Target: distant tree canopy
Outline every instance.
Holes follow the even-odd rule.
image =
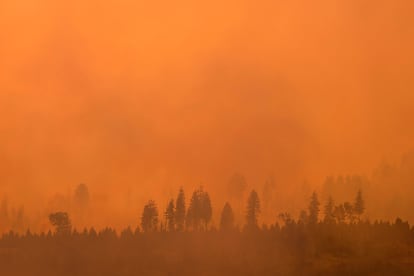
[[[308,224],[309,222],[309,218],[308,214],[305,210],[301,210],[301,213],[300,211],[298,222],[302,224]]]
[[[326,178],[322,188],[322,197],[327,198],[331,195],[337,202],[345,202],[348,195],[353,193],[356,191],[365,189],[370,186],[370,181],[365,177],[361,175],[357,175],[347,175],[329,176]]]
[[[362,195],[362,191],[358,190],[355,200],[354,205],[349,202],[344,202],[340,204],[335,205],[332,197],[329,197],[327,202],[324,208],[324,213],[325,215],[323,221],[325,223],[340,223],[338,224],[347,223],[353,223],[361,221],[361,217],[365,210],[365,202]]]
[[[185,200],[185,196],[183,188],[180,188],[176,201],[175,210],[175,218],[176,230],[179,231],[183,231],[184,229],[185,223],[186,209]]]
[[[364,213],[365,209],[365,204],[364,200],[362,196],[362,192],[361,189],[359,189],[355,200],[354,207],[354,212],[358,220],[360,220],[361,215]]]
[[[181,187],[176,200],[171,199],[168,203],[163,214],[164,221],[162,221],[159,229],[159,218],[157,205],[154,200],[149,200],[145,205],[142,213],[140,226],[144,232],[169,231],[184,231],[184,226],[190,231],[208,230],[209,224],[212,218],[212,208],[210,196],[201,186],[193,192],[187,212],[186,211],[184,190]],[[284,223],[284,225],[292,225],[297,223],[301,225],[332,224],[352,224],[357,222],[361,222],[361,217],[365,210],[365,201],[361,190],[358,190],[353,204],[345,202],[336,205],[331,196],[323,207],[324,218],[319,222],[320,203],[316,192],[312,193],[307,210],[302,210],[296,222],[288,212],[280,213],[279,217]],[[258,218],[261,212],[261,206],[258,194],[255,190],[251,190],[247,201],[245,230],[259,229]],[[56,234],[66,234],[71,232],[72,226],[68,213],[64,212],[57,212],[49,214],[49,221],[55,228]],[[235,229],[235,217],[234,212],[230,204],[226,202],[221,212],[220,220],[218,225],[220,230],[225,231]],[[23,230],[23,225],[24,211],[22,206],[18,211],[12,211],[12,228],[18,230]],[[7,201],[3,200],[0,205],[0,223],[7,221],[9,216],[8,211]],[[87,202],[88,194],[86,185],[80,184],[76,194],[78,199],[82,199],[82,202]],[[124,233],[123,236],[127,235],[129,233]],[[268,228],[264,225],[264,229]]]
[[[331,196],[330,196],[325,206],[324,207],[324,217],[323,221],[330,224],[335,222],[334,207],[334,202]]]
[[[289,213],[285,212],[283,212],[279,214],[278,217],[284,224],[286,226],[287,226],[294,223],[294,221],[292,217]]]
[[[144,232],[153,232],[157,230],[158,226],[158,210],[156,205],[154,201],[150,200],[144,207],[143,213],[141,219],[141,226]]]
[[[249,228],[257,228],[258,226],[258,217],[260,213],[260,203],[258,195],[256,191],[252,190],[249,196],[247,204],[246,217],[246,227]]]
[[[71,232],[72,227],[71,222],[69,216],[67,212],[57,212],[49,215],[49,220],[51,224],[55,227],[55,230],[57,234],[70,234]]]
[[[318,223],[319,211],[321,210],[319,209],[320,203],[317,196],[316,192],[313,192],[310,203],[308,209],[309,212],[308,219],[309,224],[314,224]]]
[[[234,229],[234,214],[232,209],[229,203],[227,201],[224,206],[221,214],[220,223],[220,230],[224,231],[228,231]]]
[[[212,217],[212,208],[209,194],[201,187],[193,192],[187,214],[185,211],[185,203],[184,192],[182,188],[179,191],[176,201],[172,198],[168,203],[164,213],[165,223],[161,221],[161,226],[159,229],[158,210],[156,204],[153,200],[149,200],[144,207],[141,219],[141,227],[144,232],[169,231],[183,231],[184,223],[189,231],[209,230],[207,227]],[[317,193],[313,192],[310,198],[308,209],[301,211],[297,221],[287,212],[280,213],[278,217],[285,226],[295,225],[312,226],[312,230],[319,224],[344,225],[349,224],[353,224],[361,222],[361,217],[365,209],[365,202],[362,195],[362,191],[360,189],[356,195],[354,204],[347,202],[335,205],[333,198],[329,197],[323,208],[324,218],[319,222],[320,204]],[[250,230],[259,229],[258,218],[261,211],[260,201],[256,191],[252,190],[248,198],[246,212],[246,221],[245,230]],[[52,225],[56,227],[56,234],[70,233],[72,227],[69,215],[65,212],[50,213],[49,219]],[[226,202],[222,210],[219,223],[219,230],[224,231],[235,230],[235,217],[234,212],[230,204]],[[128,229],[120,236],[125,236],[132,235],[132,230]],[[16,217],[23,217],[23,209],[21,208]],[[0,213],[7,209],[6,204],[0,207]],[[268,229],[266,225],[262,225],[264,230]],[[140,232],[139,228],[134,232]],[[2,217],[7,217],[3,213]]]
[[[190,203],[187,214],[186,221],[187,226],[195,230],[199,230],[202,225],[206,229],[212,217],[212,209],[210,197],[208,193],[203,190],[203,187],[201,187],[194,191],[191,198]]]
[[[242,198],[247,187],[246,179],[245,178],[242,174],[238,173],[234,173],[231,177],[228,183],[228,192],[230,197],[233,197],[237,199],[241,199]]]
[[[84,184],[83,183],[78,185],[75,191],[74,198],[75,203],[78,208],[84,209],[88,206],[90,197],[88,187]]]
[[[164,214],[166,221],[166,226],[169,232],[175,231],[176,226],[175,225],[175,211],[174,200],[170,200],[170,201],[167,206],[166,210]]]

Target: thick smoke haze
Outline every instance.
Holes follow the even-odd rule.
[[[90,191],[94,225],[120,225],[137,224],[145,200],[155,199],[163,209],[170,198],[175,197],[180,186],[184,187],[188,197],[195,187],[202,185],[211,193],[216,214],[229,196],[226,186],[232,174],[238,172],[245,176],[248,187],[261,190],[267,179],[273,178],[277,210],[265,214],[268,220],[275,220],[277,213],[286,209],[296,213],[305,206],[312,190],[321,190],[327,175],[360,174],[375,182],[375,170],[383,163],[399,164],[402,157],[414,148],[414,25],[412,1],[333,0],[305,1],[210,1],[203,3],[192,1],[83,1],[75,0],[65,4],[48,0],[1,0],[0,9],[0,197],[7,197],[11,205],[25,205],[25,213],[47,224],[46,211],[63,202],[56,197],[69,197],[79,183],[86,183]],[[395,192],[391,184],[370,190],[368,205],[373,209],[377,200],[406,194],[408,202],[413,189],[408,182]],[[413,205],[396,206],[399,213],[387,212],[387,216],[405,215]]]

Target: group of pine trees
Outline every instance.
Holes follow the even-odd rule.
[[[322,222],[324,223],[331,224],[335,223],[339,224],[344,223],[350,223],[350,224],[361,221],[361,217],[365,210],[365,202],[362,195],[362,191],[358,190],[354,203],[346,202],[336,205],[332,197],[329,197],[324,207],[324,216]],[[310,201],[308,208],[308,212],[302,210],[299,217],[299,222],[307,224],[316,224],[319,222],[320,204],[319,200],[316,192],[313,192]],[[285,222],[289,219],[287,214],[281,214],[279,217]]]
[[[194,191],[191,198],[187,209],[184,190],[180,188],[176,200],[172,199],[168,202],[164,215],[165,221],[160,223],[158,208],[155,200],[149,200],[143,209],[140,225],[143,232],[148,232],[167,231],[172,232],[176,231],[180,232],[185,230],[190,231],[207,231],[212,218],[212,206],[209,194],[201,187]],[[322,222],[328,224],[333,224],[352,223],[359,222],[365,209],[365,205],[361,190],[359,190],[353,204],[347,202],[336,205],[330,196],[324,208],[324,215]],[[252,190],[247,201],[247,207],[245,213],[245,229],[250,230],[259,229],[259,223],[258,219],[261,211],[259,196],[255,190]],[[309,202],[308,211],[302,210],[297,223],[313,225],[320,223],[320,204],[317,193],[313,192]],[[58,234],[70,233],[72,228],[71,221],[67,212],[58,212],[50,214],[49,219]],[[236,229],[234,212],[230,204],[226,202],[222,210],[219,225],[220,230],[224,231],[228,231]],[[289,213],[281,213],[278,218],[285,224],[289,224],[295,221]]]
[[[212,217],[212,207],[209,194],[201,187],[193,192],[188,209],[186,207],[184,189],[180,189],[176,200],[172,199],[170,200],[164,213],[165,220],[165,224],[161,224],[160,230],[177,231],[182,231],[185,229],[199,230],[203,229],[207,229],[209,223]],[[154,201],[150,200],[144,207],[141,219],[141,227],[143,231],[148,232],[157,231],[159,222],[158,215],[158,209]]]
[[[188,210],[186,208],[184,190],[180,189],[176,200],[170,200],[164,213],[165,223],[161,223],[159,230],[164,231],[203,230],[207,229],[212,217],[212,207],[209,194],[201,187],[193,192]],[[324,208],[324,216],[322,222],[327,223],[354,223],[360,221],[363,213],[365,209],[365,205],[361,190],[359,190],[353,204],[346,202],[336,205],[330,196]],[[257,229],[259,224],[258,219],[261,210],[259,197],[256,191],[252,190],[248,198],[245,216],[246,222],[245,229]],[[158,210],[155,202],[151,200],[145,205],[141,220],[142,231],[149,232],[158,230],[159,218]],[[319,223],[320,209],[320,203],[316,192],[314,192],[310,199],[308,210],[301,212],[298,221],[310,225]],[[219,224],[220,230],[230,230],[235,228],[235,216],[232,207],[227,201],[222,210]],[[283,222],[288,223],[293,220],[290,214],[286,213],[282,213],[278,216]]]
[[[355,202],[352,204],[348,202],[343,203],[338,205],[335,205],[332,197],[329,197],[327,204],[325,205],[324,212],[325,213],[324,222],[329,223],[342,223],[346,222],[351,223],[356,222],[361,220],[361,217],[365,210],[365,204],[363,199],[361,190],[359,190],[355,199]]]
[[[201,187],[193,192],[188,209],[186,207],[184,189],[180,189],[176,200],[172,199],[170,200],[164,213],[165,223],[160,225],[160,231],[175,231],[192,230],[196,231],[203,230],[207,230],[212,218],[212,206],[209,194]],[[141,219],[141,227],[144,232],[158,231],[159,215],[157,207],[154,201],[150,200],[144,207],[143,213]],[[253,190],[250,194],[246,214],[246,227],[253,228],[257,227],[258,223],[258,216],[260,212],[260,201],[257,193]],[[220,230],[231,230],[235,228],[235,216],[232,208],[228,202],[226,202],[221,213],[220,226]]]

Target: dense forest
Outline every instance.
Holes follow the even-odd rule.
[[[414,0],[211,0],[207,1],[79,0],[0,0],[0,276],[145,276],[160,275],[199,276],[238,275],[242,276],[391,275],[414,275]]]
[[[397,218],[394,222],[382,221],[371,222],[363,218],[365,203],[362,191],[358,191],[353,202],[336,203],[330,196],[326,202],[321,203],[316,192],[310,194],[308,206],[296,219],[289,212],[280,213],[276,223],[260,225],[261,203],[257,192],[252,190],[245,205],[245,223],[241,227],[235,224],[235,215],[231,206],[228,202],[223,205],[218,225],[212,225],[212,206],[209,193],[201,186],[194,191],[187,203],[184,190],[180,189],[176,198],[171,200],[163,212],[159,211],[155,201],[151,200],[144,206],[138,226],[133,228],[129,227],[119,232],[112,228],[79,230],[72,226],[70,215],[66,212],[52,212],[48,218],[55,231],[32,233],[29,229],[24,235],[11,231],[2,235],[0,242],[0,265],[4,275],[412,275],[414,271],[414,230],[407,222]],[[86,188],[81,185],[77,191],[86,198]]]

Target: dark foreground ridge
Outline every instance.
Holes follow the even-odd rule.
[[[133,231],[129,228],[118,234],[109,228],[96,232],[93,228],[80,233],[75,230],[66,234],[52,233],[36,235],[29,232],[22,236],[13,233],[5,234],[0,241],[0,264],[2,275],[184,275],[414,275],[414,229],[398,218],[395,223],[381,222],[372,223],[360,222],[353,224],[320,223],[312,225],[291,221],[281,227],[277,225],[263,228],[221,231],[216,230],[184,232],[149,232]]]

